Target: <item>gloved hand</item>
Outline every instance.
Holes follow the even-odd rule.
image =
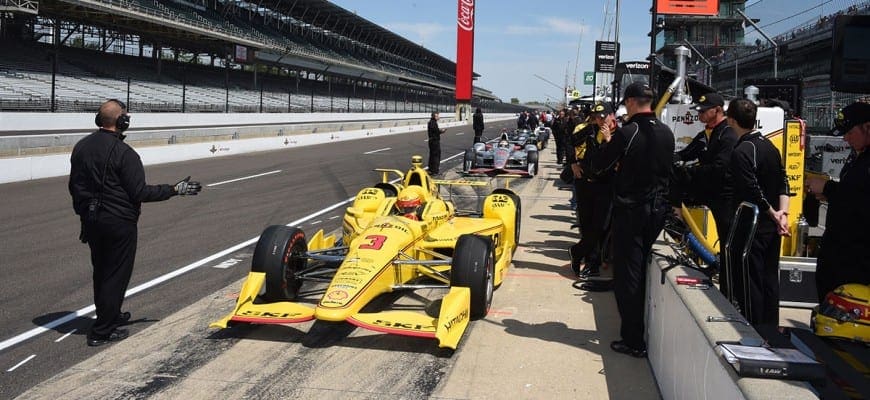
[[[201,191],[202,187],[200,182],[194,181],[190,181],[191,177],[189,176],[174,185],[174,189],[177,195],[197,195]]]

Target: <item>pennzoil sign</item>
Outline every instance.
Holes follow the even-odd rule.
[[[686,125],[690,125],[694,124],[694,122],[699,120],[699,116],[696,114],[688,111],[683,115],[674,115],[672,118],[672,122],[677,123],[682,123]]]

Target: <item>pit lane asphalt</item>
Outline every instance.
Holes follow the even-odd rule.
[[[372,168],[407,169],[412,154],[428,155],[425,131],[275,151],[151,166],[146,168],[147,182],[152,183],[172,183],[187,175],[208,184],[280,170],[276,173],[206,188],[199,196],[187,198],[176,197],[165,202],[145,204],[139,226],[139,243],[131,288],[257,236],[268,225],[285,224],[354,196],[359,189],[381,179]],[[66,177],[0,185],[2,231],[0,235],[0,303],[0,343],[93,304],[88,247],[78,241],[79,223],[72,211]],[[41,381],[98,352],[84,346],[84,335],[91,321],[85,317],[78,317],[30,340],[0,350],[0,398],[11,398]],[[253,245],[128,299],[124,306],[133,312],[132,333],[136,332],[243,277],[248,272]],[[442,159],[461,152],[470,145],[473,135],[469,125],[448,129],[442,138]],[[320,225],[328,230],[338,228],[342,208],[307,222],[303,226],[312,233]],[[486,132],[496,132],[509,123],[492,122]],[[460,157],[444,164],[445,169],[462,161]],[[7,371],[34,354],[34,358],[12,370]],[[221,262],[226,268],[212,268]]]
[[[88,324],[83,318],[0,353],[3,370],[35,353],[37,357],[1,377],[0,397],[11,397],[29,389],[20,398],[488,398],[658,398],[647,362],[612,353],[606,344],[616,337],[618,319],[611,293],[579,293],[568,278],[564,248],[577,239],[568,228],[572,217],[565,204],[569,193],[554,185],[557,174],[551,147],[543,153],[541,176],[514,186],[524,200],[523,234],[510,275],[496,292],[491,314],[483,320],[473,322],[456,353],[439,350],[433,341],[372,333],[344,324],[311,323],[291,326],[244,326],[217,332],[206,328],[208,323],[228,313],[247,270],[252,246],[128,299],[124,306],[145,321],[132,325],[132,338],[103,349],[86,348],[82,335]],[[146,205],[140,229],[140,251],[131,287],[254,236],[267,225],[288,222],[353,196],[359,188],[372,183],[372,167],[407,168],[409,153],[425,154],[424,132],[398,139],[399,144],[379,138],[375,145],[343,144],[215,160],[148,167],[149,182],[168,182],[188,173],[208,183],[277,170],[284,172],[215,187],[200,197]],[[3,285],[15,292],[2,300],[22,304],[3,320],[19,324],[16,330],[3,325],[3,338],[60,314],[90,304],[90,283],[86,247],[74,241],[78,222],[70,215],[64,178],[31,183],[45,188],[27,191],[28,185],[16,184],[16,205],[52,213],[41,218],[38,210],[23,214],[32,222],[16,221],[19,234],[6,233],[3,253],[30,260],[2,273],[11,277],[11,270],[34,269],[34,274]],[[450,130],[442,142],[445,158],[464,149],[472,137],[467,126]],[[338,226],[339,210],[303,224],[307,231]],[[43,254],[60,262],[24,257],[29,254]],[[35,200],[53,195],[54,208]],[[211,268],[234,259],[240,261],[226,269]],[[74,326],[79,331],[56,344]],[[363,152],[387,148],[394,149],[363,156]],[[53,243],[45,250],[32,243]],[[58,218],[67,222],[55,228]]]

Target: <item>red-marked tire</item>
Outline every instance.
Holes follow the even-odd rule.
[[[478,319],[485,317],[489,310],[493,296],[494,268],[492,242],[489,238],[467,234],[460,236],[457,241],[451,265],[450,280],[451,286],[468,287],[471,295],[470,310],[470,319]]]
[[[256,272],[262,272],[266,274],[264,291],[260,296],[268,301],[280,301],[293,300],[297,295],[302,284],[302,280],[297,277],[297,273],[305,268],[308,260],[303,256],[307,251],[307,244],[304,232],[298,228],[293,228],[281,225],[274,225],[266,228],[261,235],[256,245],[253,257],[251,271]]]

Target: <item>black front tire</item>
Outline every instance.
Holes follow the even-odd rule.
[[[281,225],[274,225],[266,228],[261,235],[256,245],[253,257],[251,271],[256,272],[262,272],[266,273],[265,290],[261,295],[264,300],[271,301],[282,301],[293,300],[297,296],[303,281],[295,275],[306,267],[307,261],[303,254],[307,252],[307,244],[304,232],[298,228],[293,228]]]
[[[451,286],[468,287],[471,295],[470,308],[470,316],[473,320],[482,318],[486,316],[491,304],[494,287],[494,260],[491,238],[467,234],[459,236],[451,263],[450,282]]]

